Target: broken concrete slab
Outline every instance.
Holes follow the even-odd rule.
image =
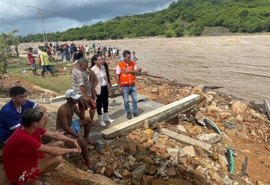
[[[213,146],[207,143],[203,142],[200,141],[185,135],[177,133],[173,131],[163,128],[161,129],[161,133],[166,135],[184,144],[191,145],[199,146],[200,147],[207,151],[209,151],[209,149]]]
[[[214,144],[219,142],[219,140],[220,142],[222,138],[221,135],[220,135],[216,133],[212,133],[208,134],[200,134],[197,136],[198,140],[209,143],[210,144]]]
[[[105,138],[111,138],[116,137],[135,129],[143,126],[145,120],[147,120],[149,124],[150,125],[154,123],[157,123],[168,120],[172,118],[178,113],[184,112],[196,106],[196,103],[200,100],[200,96],[196,94],[194,94],[179,100],[167,105],[161,107],[140,116],[111,127],[107,129],[102,131],[103,134]]]
[[[270,104],[269,103],[265,98],[264,102],[265,110],[267,114],[269,121],[270,119]]]
[[[58,96],[50,99],[50,102],[52,103],[59,102],[67,100],[66,99],[65,95],[60,95],[62,96]]]

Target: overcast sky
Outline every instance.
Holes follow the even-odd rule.
[[[169,6],[169,4],[174,0],[0,0],[0,32],[8,32],[15,29],[21,30],[16,35],[25,35],[35,33],[42,33],[42,29],[38,11],[37,9],[26,7],[29,6],[40,8],[44,11],[44,23],[46,32],[64,31],[70,28],[83,26],[106,20],[119,16],[131,14],[136,14],[164,9]]]

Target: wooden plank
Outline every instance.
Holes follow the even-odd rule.
[[[150,126],[154,123],[158,123],[164,121],[166,121],[174,117],[178,114],[182,112],[184,112],[194,107],[199,100],[201,96],[194,94],[179,100],[167,105],[165,105],[159,108],[145,114],[139,116],[132,119],[111,127],[107,129],[102,131],[103,134],[105,138],[111,138],[116,137],[133,130],[134,129],[142,127],[145,120],[147,120]]]
[[[177,141],[187,145],[193,145],[198,146],[202,148],[207,151],[209,151],[209,149],[213,146],[209,144],[198,140],[182,134],[180,134],[176,132],[163,128],[161,129],[161,133],[166,135],[170,137],[171,138],[175,139]]]
[[[270,119],[270,104],[269,103],[265,98],[264,103],[265,108],[269,121]]]

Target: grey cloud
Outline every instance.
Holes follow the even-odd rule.
[[[45,22],[47,32],[63,31],[70,28],[88,24],[92,24],[98,21],[111,19],[117,16],[119,16],[142,13],[146,12],[159,10],[164,8],[170,4],[173,0],[139,0],[135,1],[125,0],[72,0],[73,1],[65,0],[42,0],[44,1],[36,0],[37,1],[29,0],[1,0],[0,5],[0,17],[4,18],[7,26],[7,23],[15,25],[21,30],[20,33],[24,35],[28,33],[36,33],[41,31],[38,11],[34,9],[25,7],[27,5],[43,8],[44,12]],[[3,31],[3,23],[0,22],[0,31]]]

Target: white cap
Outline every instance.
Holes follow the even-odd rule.
[[[70,89],[68,89],[65,94],[66,99],[67,98],[71,98],[76,100],[80,98],[82,96],[74,91],[76,90]]]

